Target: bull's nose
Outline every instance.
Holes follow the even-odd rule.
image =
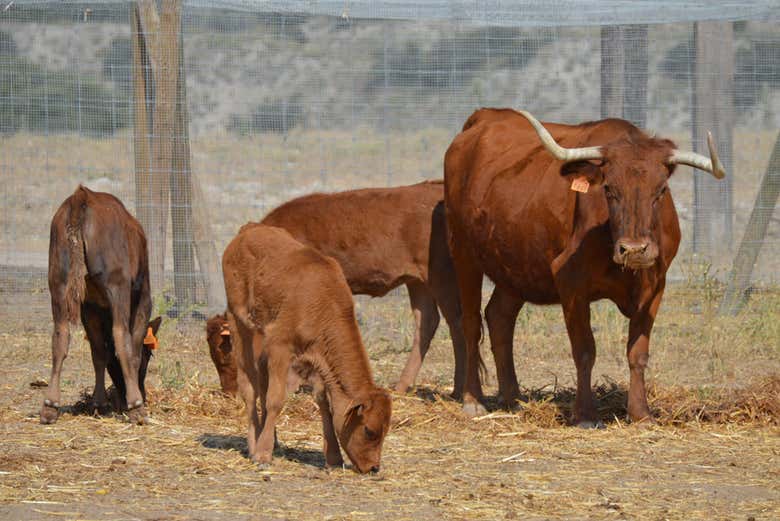
[[[648,242],[642,241],[625,241],[621,240],[618,244],[618,252],[620,256],[625,256],[637,254],[642,254],[646,252],[648,247]]]
[[[379,465],[375,465],[370,468],[370,473],[375,474],[377,474],[380,470],[380,469]]]

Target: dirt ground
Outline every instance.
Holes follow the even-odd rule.
[[[508,413],[489,400],[490,415],[470,421],[460,414],[459,404],[449,400],[453,360],[446,328],[439,330],[413,394],[394,395],[392,428],[385,442],[381,474],[361,477],[350,469],[325,471],[318,412],[308,394],[291,396],[279,424],[280,447],[270,470],[260,470],[246,458],[244,405],[221,396],[200,325],[167,320],[161,331],[161,347],[149,367],[151,425],[139,427],[124,422],[121,416],[97,417],[79,413],[78,402],[93,384],[89,351],[80,329],[74,327],[71,353],[65,364],[62,401],[67,407],[57,424],[43,427],[37,420],[43,390],[30,384],[50,376],[49,320],[16,324],[0,334],[6,361],[0,370],[0,518],[44,520],[317,519],[703,519],[769,520],[780,518],[780,293],[757,294],[739,318],[718,318],[704,287],[670,287],[651,344],[650,398],[659,423],[646,428],[625,423],[625,321],[610,304],[594,304],[593,320],[599,352],[593,379],[606,429],[588,432],[566,425],[571,405],[574,368],[558,308],[525,308],[519,317],[515,345],[516,368],[526,395],[523,409]],[[410,345],[411,324],[405,298],[399,296],[378,300],[358,299],[358,314],[376,378],[383,385],[391,385],[400,372]],[[488,342],[482,349],[489,368],[487,394],[497,392]]]

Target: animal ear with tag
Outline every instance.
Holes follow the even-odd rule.
[[[587,193],[590,187],[598,185],[602,183],[604,177],[601,168],[605,161],[601,160],[596,164],[592,161],[579,161],[563,165],[561,169],[561,175],[570,180],[570,189],[577,192],[583,193]]]

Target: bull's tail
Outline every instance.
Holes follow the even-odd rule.
[[[80,185],[70,198],[70,205],[68,219],[66,226],[66,238],[68,246],[69,264],[65,293],[65,300],[66,316],[71,323],[78,323],[80,316],[80,307],[86,296],[86,281],[87,269],[85,257],[85,249],[83,235],[83,225],[84,215],[87,203],[87,189]]]

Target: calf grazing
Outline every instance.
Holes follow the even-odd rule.
[[[328,466],[342,466],[340,444],[360,473],[379,470],[382,443],[389,427],[391,400],[388,393],[374,384],[367,355],[357,327],[352,298],[342,271],[336,261],[298,242],[285,230],[260,224],[248,224],[243,227],[225,250],[222,263],[228,306],[227,316],[237,368],[238,390],[246,404],[249,426],[247,438],[250,457],[260,464],[270,464],[277,420],[285,400],[290,372],[312,385],[323,423],[324,453]],[[259,396],[262,413],[262,424],[255,403]]]
[[[236,377],[237,373],[236,364],[233,358],[231,338],[226,313],[215,315],[208,320],[206,326],[207,343],[208,343],[211,358],[217,370],[220,381],[222,392],[231,396],[235,396],[237,391]]]
[[[496,283],[485,313],[498,375],[500,393],[508,404],[514,402],[519,393],[512,355],[512,341],[517,314],[525,302],[561,305],[577,370],[577,389],[573,419],[582,426],[600,425],[591,389],[591,372],[595,359],[595,343],[590,324],[590,302],[608,297],[629,320],[627,354],[630,371],[628,414],[633,421],[650,418],[643,377],[649,354],[649,339],[664,290],[666,274],[680,243],[679,223],[667,182],[678,164],[687,164],[723,178],[724,172],[709,137],[710,159],[695,153],[679,151],[672,141],[649,136],[626,120],[610,119],[577,125],[543,124],[527,113],[510,110],[482,109],[471,115],[445,154],[445,201],[452,256],[455,265],[463,310],[463,324],[467,347],[464,411],[469,414],[481,414],[481,387],[478,374],[482,277],[486,274]]]
[[[107,368],[117,390],[125,398],[131,421],[141,424],[146,422],[144,378],[151,353],[151,345],[143,346],[148,332],[152,340],[160,323],[160,317],[149,323],[151,304],[146,240],[142,227],[117,198],[110,194],[96,192],[79,185],[75,192],[63,202],[55,214],[51,225],[48,280],[51,298],[54,327],[52,339],[52,370],[50,383],[40,413],[41,423],[53,423],[59,418],[60,380],[63,362],[67,355],[70,338],[69,322],[76,323],[80,317],[90,344],[95,375],[94,403],[99,410],[108,406],[105,385],[105,372]]]
[[[396,386],[397,391],[404,392],[413,385],[439,323],[439,308],[449,326],[455,358],[453,397],[460,397],[464,376],[465,343],[461,325],[461,310],[452,261],[449,253],[443,204],[443,185],[441,180],[391,188],[353,190],[330,194],[312,194],[289,201],[269,213],[263,220],[263,224],[284,228],[297,240],[333,258],[339,263],[353,294],[365,294],[374,297],[382,296],[400,285],[406,285],[415,321],[415,330],[411,352]]]

